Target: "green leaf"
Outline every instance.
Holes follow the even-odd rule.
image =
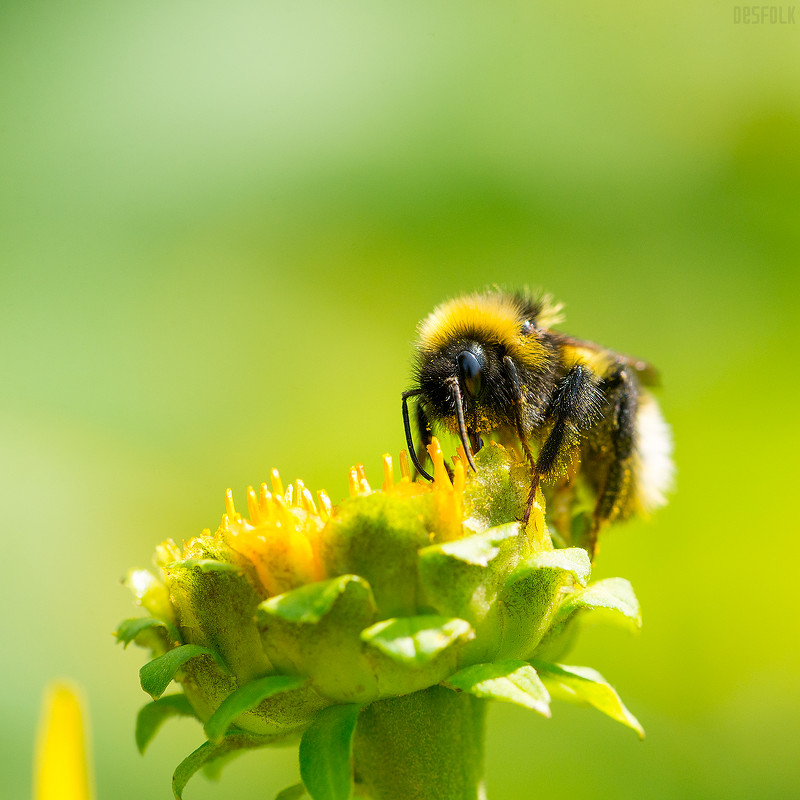
[[[203,775],[210,781],[218,782],[225,767],[231,762],[243,754],[244,750],[232,750],[204,763],[202,767]]]
[[[140,670],[140,682],[143,690],[151,695],[154,699],[158,699],[173,679],[177,671],[190,659],[203,655],[211,656],[217,663],[223,671],[227,672],[227,668],[218,654],[211,649],[197,645],[188,644],[173,649],[144,665]]]
[[[183,694],[177,694],[162,697],[143,706],[138,713],[136,722],[135,737],[138,750],[142,755],[148,745],[158,731],[165,720],[174,716],[187,716],[196,717],[195,713],[188,700]]]
[[[429,663],[440,653],[458,641],[472,639],[475,633],[469,623],[462,619],[423,615],[383,620],[361,632],[361,639],[395,661],[407,665],[419,666]]]
[[[311,797],[306,791],[305,786],[301,783],[283,789],[275,798],[275,800],[306,800]]]
[[[144,630],[155,627],[160,627],[164,628],[172,642],[182,643],[182,638],[176,627],[170,622],[152,617],[141,617],[128,619],[122,622],[114,634],[119,642],[123,643],[125,649]]]
[[[556,622],[560,622],[580,610],[589,610],[606,609],[617,612],[634,623],[637,628],[641,626],[641,617],[639,604],[629,580],[621,578],[609,578],[594,583],[579,591],[572,594],[566,598],[559,611]]]
[[[273,675],[251,681],[230,694],[222,703],[205,724],[204,729],[208,739],[215,743],[222,740],[228,728],[239,715],[254,708],[264,700],[278,693],[293,690],[307,683],[307,678],[295,676]]]
[[[289,622],[317,623],[329,612],[339,598],[348,588],[351,583],[358,583],[369,591],[369,584],[357,575],[342,575],[335,578],[306,585],[264,601],[260,606],[264,611]]]
[[[509,660],[475,665],[465,668],[449,678],[445,683],[453,688],[470,693],[476,697],[513,703],[538,712],[547,718],[551,716],[549,705],[550,695],[533,667],[525,661],[517,660]]]
[[[330,707],[321,711],[308,729],[304,733],[299,747],[300,771],[303,782],[313,800],[348,800],[352,792],[352,772],[351,759],[352,741],[360,706],[355,704],[347,704]]]
[[[198,748],[179,764],[175,771],[172,781],[173,792],[176,799],[181,800],[183,791],[190,778],[208,763],[241,749],[262,747],[271,743],[273,737],[260,737],[252,734],[236,733],[227,735],[218,745],[208,741]]]
[[[610,686],[599,672],[587,667],[568,666],[532,661],[534,667],[553,697],[563,699],[576,704],[589,705],[637,732],[640,738],[644,738],[644,730],[638,721],[625,706],[614,688]]]

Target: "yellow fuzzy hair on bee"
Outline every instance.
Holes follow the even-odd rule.
[[[437,427],[459,436],[469,465],[476,470],[473,453],[480,451],[488,434],[518,446],[531,469],[531,489],[523,521],[526,525],[540,482],[561,511],[553,519],[563,541],[570,542],[572,510],[580,505],[579,485],[587,489],[595,504],[585,546],[593,555],[599,530],[608,524],[663,505],[673,477],[671,433],[647,387],[657,383],[657,373],[650,363],[550,328],[561,321],[561,307],[547,295],[535,296],[527,291],[512,293],[497,289],[467,295],[444,302],[419,324],[414,386],[402,394],[404,427],[411,457],[420,475],[430,478],[424,467],[426,447]],[[416,426],[423,443],[419,449],[414,448],[408,401],[416,397]]]

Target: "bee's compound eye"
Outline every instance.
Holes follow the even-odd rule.
[[[463,351],[457,356],[457,360],[460,382],[468,395],[474,398],[480,394],[483,387],[482,367],[480,362],[474,353],[467,351]]]
[[[535,326],[531,320],[525,320],[522,324],[520,330],[521,334],[525,336],[531,335],[535,331]]]

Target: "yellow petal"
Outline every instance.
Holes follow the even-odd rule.
[[[89,800],[93,795],[90,785],[83,717],[80,699],[74,689],[63,683],[50,684],[46,691],[43,708],[43,714],[38,735],[34,795],[35,800]]]

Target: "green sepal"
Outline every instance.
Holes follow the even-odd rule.
[[[376,492],[343,500],[326,528],[326,533],[321,542],[321,557],[326,573],[336,575],[354,574],[363,577],[371,587],[381,617],[405,616],[416,613],[417,575],[417,551],[430,543],[430,523],[435,517],[435,498],[428,493],[411,498],[391,493]]]
[[[147,704],[140,709],[137,715],[135,731],[135,738],[138,751],[143,754],[163,723],[170,717],[179,716],[196,717],[195,711],[184,694],[175,694],[161,697]]]
[[[515,459],[508,450],[494,442],[488,442],[475,456],[478,471],[470,474],[465,491],[465,514],[464,527],[477,533],[520,519],[526,507],[531,478],[529,467]]]
[[[569,648],[576,634],[578,619],[591,612],[593,616],[598,613],[611,619],[625,623],[637,630],[641,627],[641,617],[639,604],[630,582],[622,578],[607,578],[573,592],[566,596],[559,609],[550,628],[532,655],[541,660],[548,661],[558,660]]]
[[[591,561],[586,551],[582,548],[573,547],[569,548],[539,552],[530,558],[526,565],[518,569],[511,580],[530,569],[537,569],[546,568],[557,569],[571,574],[577,583],[582,586],[586,585],[591,574]]]
[[[644,730],[636,718],[626,707],[615,690],[600,673],[591,668],[548,663],[534,660],[529,663],[537,670],[543,682],[554,698],[562,699],[575,704],[592,706],[613,719],[636,731],[640,738],[644,738]]]
[[[182,643],[182,638],[178,630],[175,625],[168,621],[152,617],[129,618],[122,622],[114,634],[118,641],[123,644],[125,648],[140,635],[143,631],[153,628],[163,628],[169,638],[170,642],[179,644]]]
[[[266,699],[249,711],[244,712],[236,718],[235,728],[257,736],[270,737],[273,742],[282,741],[286,743],[298,738],[303,729],[309,724],[321,709],[331,704],[331,700],[320,695],[310,683],[305,683],[297,688],[287,690]],[[188,661],[183,670],[182,683],[184,692],[197,712],[199,718],[204,721],[209,720],[225,700],[239,688],[233,676],[224,674],[213,664],[202,659]]]
[[[314,800],[308,792],[305,786],[301,783],[286,788],[279,793],[274,800]],[[365,794],[363,786],[357,782],[353,787],[352,798],[364,798],[364,800],[370,800],[369,795]]]
[[[352,742],[360,707],[357,703],[329,707],[320,712],[314,721],[304,733],[299,746],[300,773],[304,784],[313,800],[348,800],[352,794]]]
[[[241,687],[228,696],[205,724],[204,729],[209,740],[216,743],[222,740],[230,726],[239,715],[252,709],[264,700],[277,694],[299,688],[309,679],[296,676],[273,675],[257,679]]]
[[[461,640],[470,639],[475,635],[469,623],[461,619],[426,615],[422,616],[388,619],[377,623],[361,633],[361,640],[399,664],[417,667],[426,665],[445,650]]]
[[[243,571],[241,567],[235,564],[211,559],[185,559],[181,561],[167,566],[169,568],[175,566],[180,566],[184,568],[197,568],[204,573],[217,572],[229,572],[240,573]]]
[[[596,582],[568,596],[562,604],[555,621],[558,624],[568,619],[577,612],[583,610],[595,610],[606,609],[622,616],[623,620],[628,620],[636,629],[641,628],[641,616],[640,607],[631,584],[626,578],[613,577]]]
[[[535,554],[514,570],[499,597],[499,627],[502,632],[502,640],[496,659],[529,658],[550,627],[563,599],[565,590],[571,589],[577,583],[584,586],[590,574],[591,567],[588,555],[582,548],[569,548],[561,550],[543,551]]]
[[[377,680],[371,665],[364,655],[364,646],[360,638],[361,631],[373,624],[376,617],[376,608],[370,585],[357,575],[342,575],[335,578],[310,584],[264,601],[257,609],[257,621],[263,647],[276,669],[283,673],[310,675],[316,691],[336,703],[368,702],[379,697]]]
[[[535,670],[529,663],[519,660],[508,660],[474,665],[460,671],[446,680],[444,684],[454,689],[470,693],[479,698],[513,703],[535,711],[546,717],[550,717],[550,695]]]
[[[197,557],[174,562],[164,567],[171,600],[177,611],[187,642],[210,648],[220,655],[240,685],[275,671],[263,651],[255,619],[256,608],[262,597],[256,590],[252,577],[248,578],[246,571],[231,563],[232,551],[221,542],[214,540],[206,541],[196,540],[195,549],[202,550]]]
[[[464,659],[469,662],[492,660],[497,651],[501,629],[497,622],[498,609],[496,599],[510,570],[514,568],[520,556],[520,551],[527,542],[522,542],[518,522],[512,522],[462,539],[423,548],[419,554],[419,573],[424,603],[440,615],[458,617],[467,620],[476,630],[476,638],[465,648]]]
[[[216,782],[220,780],[222,772],[229,763],[245,753],[243,748],[238,750],[232,750],[203,764],[202,769],[202,773],[208,780]]]
[[[430,559],[432,555],[439,554],[455,561],[470,565],[487,568],[500,554],[509,550],[509,545],[515,545],[520,534],[518,521],[501,525],[479,534],[474,534],[463,538],[437,545],[431,546],[420,551],[420,556],[422,560]]]
[[[274,800],[306,800],[312,798],[307,792],[305,786],[301,783],[286,788],[277,794]]]
[[[440,683],[458,670],[464,648],[474,637],[474,630],[465,620],[433,616],[419,616],[385,620],[362,632],[361,637],[365,644],[365,656],[377,681],[380,697],[390,697],[419,691]]]
[[[339,597],[349,589],[353,583],[361,584],[365,591],[365,600],[369,589],[368,583],[356,575],[342,575],[335,578],[306,585],[286,593],[271,598],[260,604],[259,608],[268,614],[282,619],[288,622],[316,624],[331,611]]]
[[[218,744],[206,742],[194,751],[178,765],[173,775],[172,782],[173,793],[176,800],[182,800],[182,794],[185,787],[191,777],[207,764],[215,760],[241,749],[263,747],[272,743],[271,737],[264,737],[239,732],[229,734]]]
[[[211,649],[197,645],[187,644],[173,649],[142,666],[140,670],[140,682],[143,690],[151,695],[154,699],[158,699],[173,679],[178,670],[188,661],[199,656],[211,656],[223,671],[227,672],[227,668],[219,655]]]

